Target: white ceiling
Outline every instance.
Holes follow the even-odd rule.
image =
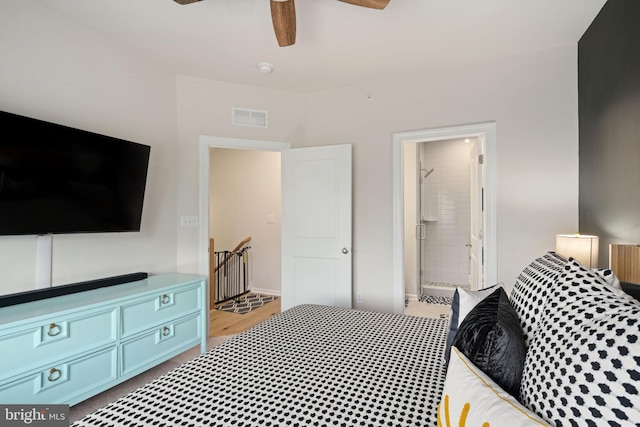
[[[167,67],[176,73],[217,80],[298,92],[307,92],[362,84],[375,79],[413,74],[428,75],[429,71],[441,66],[462,65],[493,58],[576,43],[607,0],[394,0],[382,11],[359,7],[333,0],[298,0],[296,4],[297,20],[296,45],[282,48],[277,45],[271,22],[269,0],[206,0],[188,5],[180,5],[171,0],[38,0],[42,4]],[[271,74],[260,73],[257,68],[259,62],[270,62],[275,68]]]

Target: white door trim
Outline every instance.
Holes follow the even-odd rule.
[[[199,139],[199,228],[200,231],[198,241],[199,267],[199,274],[203,275],[208,277],[209,273],[209,175],[209,148],[225,148],[264,151],[275,151],[279,152],[291,148],[291,144],[283,142],[258,140],[236,138],[209,136],[201,135]]]
[[[403,144],[408,143],[414,143],[447,139],[455,139],[459,138],[485,136],[485,150],[484,157],[486,172],[484,201],[485,205],[486,227],[484,234],[485,255],[484,253],[485,282],[488,286],[497,282],[497,231],[496,208],[496,122],[491,122],[456,126],[407,132],[398,132],[393,134],[393,249],[393,292],[393,312],[400,314],[404,312],[404,195],[404,177]]]

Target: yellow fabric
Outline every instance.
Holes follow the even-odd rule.
[[[445,424],[442,424],[441,413],[442,413],[441,409],[442,403],[438,406],[437,427],[452,427],[451,420],[451,416],[449,408],[449,395],[443,396]],[[466,424],[471,405],[469,403],[465,403],[462,409],[457,426],[460,427],[467,427],[467,424]],[[482,423],[482,427],[490,427],[490,424],[487,422]]]
[[[463,408],[462,412],[460,416],[459,427],[465,427],[466,425],[466,420],[469,413],[470,405],[467,401],[463,407]]]

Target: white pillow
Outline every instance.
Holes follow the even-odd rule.
[[[591,270],[596,273],[605,283],[616,289],[622,289],[621,283],[614,273],[611,269],[601,268],[595,268]]]
[[[441,401],[438,407],[438,426],[490,425],[495,426],[549,426],[542,419],[521,404],[512,396],[503,390],[492,380],[470,362],[454,345],[451,349],[451,354]]]
[[[459,326],[472,309],[480,302],[494,292],[501,284],[480,290],[474,291],[466,290],[462,288],[458,288],[459,298],[458,325]]]
[[[481,301],[495,291],[498,287],[502,287],[502,282],[484,289],[475,291],[466,290],[459,287],[455,291],[449,317],[450,322],[443,360],[444,365],[448,364],[450,349],[457,332],[459,326],[472,309]]]

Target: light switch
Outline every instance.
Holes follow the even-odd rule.
[[[181,215],[180,220],[181,227],[198,227],[198,216],[182,216]]]

